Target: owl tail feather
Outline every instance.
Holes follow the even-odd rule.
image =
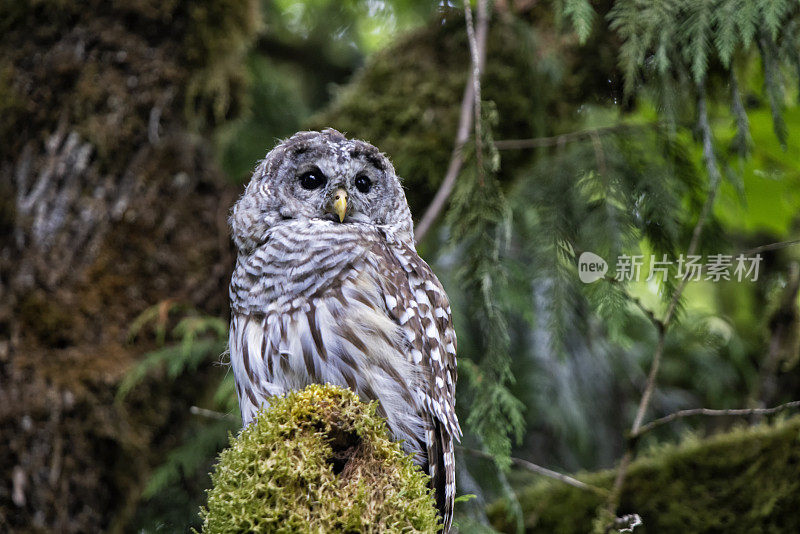
[[[428,473],[431,478],[431,487],[435,496],[437,508],[442,519],[444,534],[450,531],[452,520],[455,496],[455,467],[454,448],[452,438],[443,425],[434,419],[432,427],[427,430],[427,437]]]

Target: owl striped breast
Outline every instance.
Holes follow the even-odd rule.
[[[231,298],[233,313],[231,333],[231,355],[244,422],[249,422],[257,409],[268,396],[304,387],[309,384],[326,382],[351,388],[366,400],[379,400],[381,410],[394,434],[407,442],[408,452],[421,453],[425,426],[419,399],[423,384],[421,369],[409,355],[407,335],[388,314],[373,250],[382,236],[372,228],[343,228],[326,220],[276,228],[266,243],[238,261],[231,285]]]
[[[232,316],[229,347],[243,421],[248,424],[267,397],[302,388],[312,383],[329,383],[353,389],[364,401],[379,400],[379,413],[386,418],[390,431],[432,476],[448,522],[455,488],[452,438],[462,435],[454,410],[456,371],[455,363],[456,341],[450,318],[449,303],[441,285],[410,244],[398,240],[385,228],[354,223],[340,224],[320,219],[279,225],[271,230],[265,242],[246,254],[239,254],[230,289]]]
[[[370,232],[343,232],[332,222],[321,220],[277,226],[269,235],[266,243],[256,248],[248,255],[239,255],[230,288],[231,307],[237,313],[252,314],[264,313],[269,310],[286,311],[302,304],[305,299],[318,297],[333,289],[350,275],[351,279],[363,265],[363,256],[371,246],[374,239]]]
[[[402,326],[408,340],[411,359],[426,371],[425,393],[422,397],[428,411],[441,421],[452,436],[461,437],[461,431],[455,414],[456,350],[456,336],[452,325],[449,301],[444,290],[426,263],[419,257],[414,249],[404,242],[378,242],[373,248],[376,257],[380,258],[379,267],[384,286],[388,313]]]

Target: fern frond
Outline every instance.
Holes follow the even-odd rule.
[[[190,315],[180,320],[170,333],[171,337],[176,340],[176,344],[165,346],[150,352],[124,376],[118,388],[116,398],[121,401],[152,372],[162,369],[166,370],[168,377],[174,378],[185,372],[196,370],[200,364],[211,359],[217,359],[224,351],[227,345],[227,324],[217,317]],[[167,309],[161,304],[148,309],[140,317],[136,332],[150,321],[156,321],[156,328],[165,328]]]
[[[238,426],[238,422],[223,420],[216,420],[198,428],[176,448],[169,453],[164,463],[153,471],[142,493],[143,498],[150,498],[178,483],[184,478],[195,474],[202,469],[208,469],[210,461],[218,452],[224,448],[229,439],[229,433]]]

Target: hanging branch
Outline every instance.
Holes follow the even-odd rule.
[[[783,149],[786,150],[787,137],[788,133],[783,116],[784,106],[783,102],[784,98],[781,80],[781,72],[778,63],[778,54],[773,37],[769,35],[766,31],[762,31],[757,41],[758,46],[761,53],[763,68],[765,91],[767,95],[772,115],[774,132]]]
[[[733,145],[738,153],[740,157],[746,157],[750,152],[752,141],[749,122],[739,88],[738,81],[735,70],[732,68],[730,74],[729,80],[731,91],[731,111],[735,119],[737,131],[733,141]]]
[[[483,71],[486,55],[486,46],[488,31],[488,9],[486,0],[478,0],[477,27],[473,30],[471,26],[472,19],[470,11],[467,22],[468,34],[473,33],[475,42],[476,54],[471,54],[473,63],[472,76],[468,77],[465,87],[461,104],[459,124],[453,150],[445,177],[432,201],[415,229],[415,238],[417,242],[422,241],[434,222],[438,218],[454,188],[455,182],[463,164],[463,149],[469,138],[475,114],[475,107],[476,95],[480,95],[480,83],[479,74]],[[478,77],[474,76],[477,71]]]
[[[671,298],[664,317],[660,322],[654,322],[658,332],[658,340],[645,387],[627,442],[626,451],[621,460],[607,504],[606,511],[614,515],[633,455],[636,438],[641,435],[642,422],[649,406],[655,387],[657,377],[664,350],[666,334],[670,326],[681,296],[688,282],[688,276],[681,279]],[[704,87],[701,83],[698,89],[698,127],[702,141],[704,161],[709,178],[709,189],[707,197],[692,233],[687,255],[694,255],[698,247],[701,234],[713,206],[721,177],[718,167],[713,145],[713,137],[708,118]]]
[[[481,114],[481,96],[480,79],[483,66],[479,57],[479,53],[473,24],[472,13],[470,5],[470,0],[463,0],[464,6],[466,27],[471,56],[472,66],[473,102],[475,147],[479,178],[483,184],[483,160],[482,137]],[[485,10],[486,6],[486,0],[479,0],[479,10]]]

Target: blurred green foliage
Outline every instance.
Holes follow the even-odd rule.
[[[163,462],[151,472],[141,494],[144,505],[140,506],[135,521],[148,531],[172,531],[200,525],[197,508],[203,497],[203,492],[210,484],[209,472],[214,458],[226,445],[228,433],[238,428],[238,406],[232,374],[227,374],[217,381],[215,389],[197,394],[197,401],[218,410],[211,419],[196,417],[176,436],[176,445],[167,455]],[[148,308],[138,316],[131,326],[129,334],[133,342],[138,337],[153,335],[157,348],[144,355],[143,359],[126,374],[117,391],[117,402],[123,402],[132,390],[154,374],[165,373],[169,380],[179,380],[187,373],[195,373],[210,362],[217,363],[227,348],[227,323],[221,318],[204,315],[180,303],[165,301]]]
[[[415,27],[429,20],[436,6],[432,3],[419,0],[405,0],[386,2],[355,0],[317,0],[302,2],[291,0],[262,1],[265,25],[256,44],[251,51],[247,63],[251,81],[251,103],[247,115],[218,132],[218,148],[221,161],[230,178],[240,183],[248,180],[256,164],[277,141],[306,126],[310,116],[328,104],[338,91],[338,86],[346,83],[363,64],[367,56],[391,43],[398,33]]]
[[[620,254],[666,255],[673,261],[685,253],[715,171],[724,177],[700,240],[700,254],[737,254],[765,244],[798,239],[800,204],[800,109],[796,100],[800,9],[787,1],[746,3],[739,0],[653,2],[564,0],[535,3],[497,2],[492,16],[486,72],[483,81],[486,168],[477,169],[472,142],[466,148],[467,161],[447,212],[419,246],[450,294],[459,340],[459,415],[466,424],[465,446],[490,450],[504,466],[510,453],[562,471],[610,468],[621,454],[656,346],[656,331],[641,307],[661,316],[677,285],[674,265],[668,277],[645,281],[649,260],[639,282],[610,282]],[[286,0],[263,3],[265,24],[255,46],[248,53],[249,105],[241,119],[217,133],[219,157],[232,181],[245,182],[257,161],[280,139],[301,128],[330,126],[372,142],[391,157],[405,184],[415,218],[419,220],[443,177],[452,149],[460,101],[469,66],[463,15],[454,7],[402,1],[292,2]],[[732,408],[792,401],[800,383],[796,346],[789,342],[800,326],[791,271],[800,260],[797,246],[763,250],[760,276],[756,281],[691,282],[680,301],[678,319],[667,335],[664,357],[648,419],[690,407]],[[530,481],[465,455],[458,481],[479,497],[458,507],[464,515],[501,494],[513,502],[512,486]],[[178,494],[188,479],[203,479],[209,455],[190,466],[180,451],[166,463],[183,466],[184,479],[163,475],[168,482],[143,505],[141,528],[156,531],[160,513],[153,507],[160,497]],[[725,429],[729,421],[694,418],[660,428],[641,439],[645,445],[675,441],[684,433]],[[609,261],[610,277],[589,285],[579,281],[576,258],[588,250]],[[230,413],[233,391],[229,375],[204,406]],[[181,349],[186,332],[175,332],[171,369],[190,370],[194,353]],[[560,493],[531,492],[553,506],[553,523],[575,519],[559,505]],[[700,443],[676,452],[662,449],[665,469],[691,450],[710,460]],[[493,151],[493,142],[517,138],[536,139],[528,148]],[[709,449],[737,464],[736,447],[712,442]],[[769,429],[744,432],[752,442],[773,443]],[[646,501],[659,491],[644,489],[633,510],[650,510]],[[216,327],[199,334],[224,345],[224,331]],[[224,425],[210,418],[206,427],[218,436]],[[464,525],[481,525],[481,515],[464,520]],[[166,361],[163,353],[147,357],[151,363]],[[526,513],[535,499],[520,498]],[[637,466],[630,487],[642,480]],[[740,433],[719,441],[739,443]],[[790,425],[774,431],[783,437]]]

